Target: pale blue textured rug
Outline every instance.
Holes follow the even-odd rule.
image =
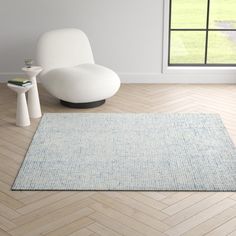
[[[143,114],[107,113],[79,113],[67,114],[45,114],[42,119],[31,144],[12,188],[14,190],[143,190],[198,191],[236,191],[236,150],[219,116],[215,114],[157,114],[147,113]]]

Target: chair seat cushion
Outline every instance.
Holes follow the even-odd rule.
[[[42,83],[47,90],[53,95],[58,98],[62,100],[74,103],[83,103],[97,101],[105,99],[110,97],[114,95],[118,90],[120,86],[120,80],[117,74],[113,71],[105,67],[95,64],[82,64],[78,66],[62,68],[50,70],[49,72],[43,74],[41,78]]]

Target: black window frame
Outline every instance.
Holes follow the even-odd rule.
[[[206,27],[205,29],[185,28],[176,28],[172,29],[171,27],[172,23],[172,1],[174,0],[169,0],[169,27],[168,51],[168,66],[180,66],[205,67],[229,67],[236,66],[236,62],[235,64],[228,64],[218,63],[210,64],[212,63],[207,63],[208,53],[208,38],[209,32],[218,31],[236,31],[236,29],[211,29],[209,28],[210,12],[211,0],[206,0],[207,2]],[[205,41],[205,48],[204,63],[170,63],[171,51],[171,32],[173,32],[174,31],[191,31],[202,32],[206,32]]]

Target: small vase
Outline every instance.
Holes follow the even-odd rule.
[[[31,59],[25,59],[24,61],[27,68],[31,68],[33,64],[33,60]]]

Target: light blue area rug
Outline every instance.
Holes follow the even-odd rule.
[[[11,190],[132,190],[207,191],[236,191],[236,150],[219,116],[215,114],[155,114],[147,113],[143,114],[105,113],[89,113],[57,114],[44,114],[17,177]]]

